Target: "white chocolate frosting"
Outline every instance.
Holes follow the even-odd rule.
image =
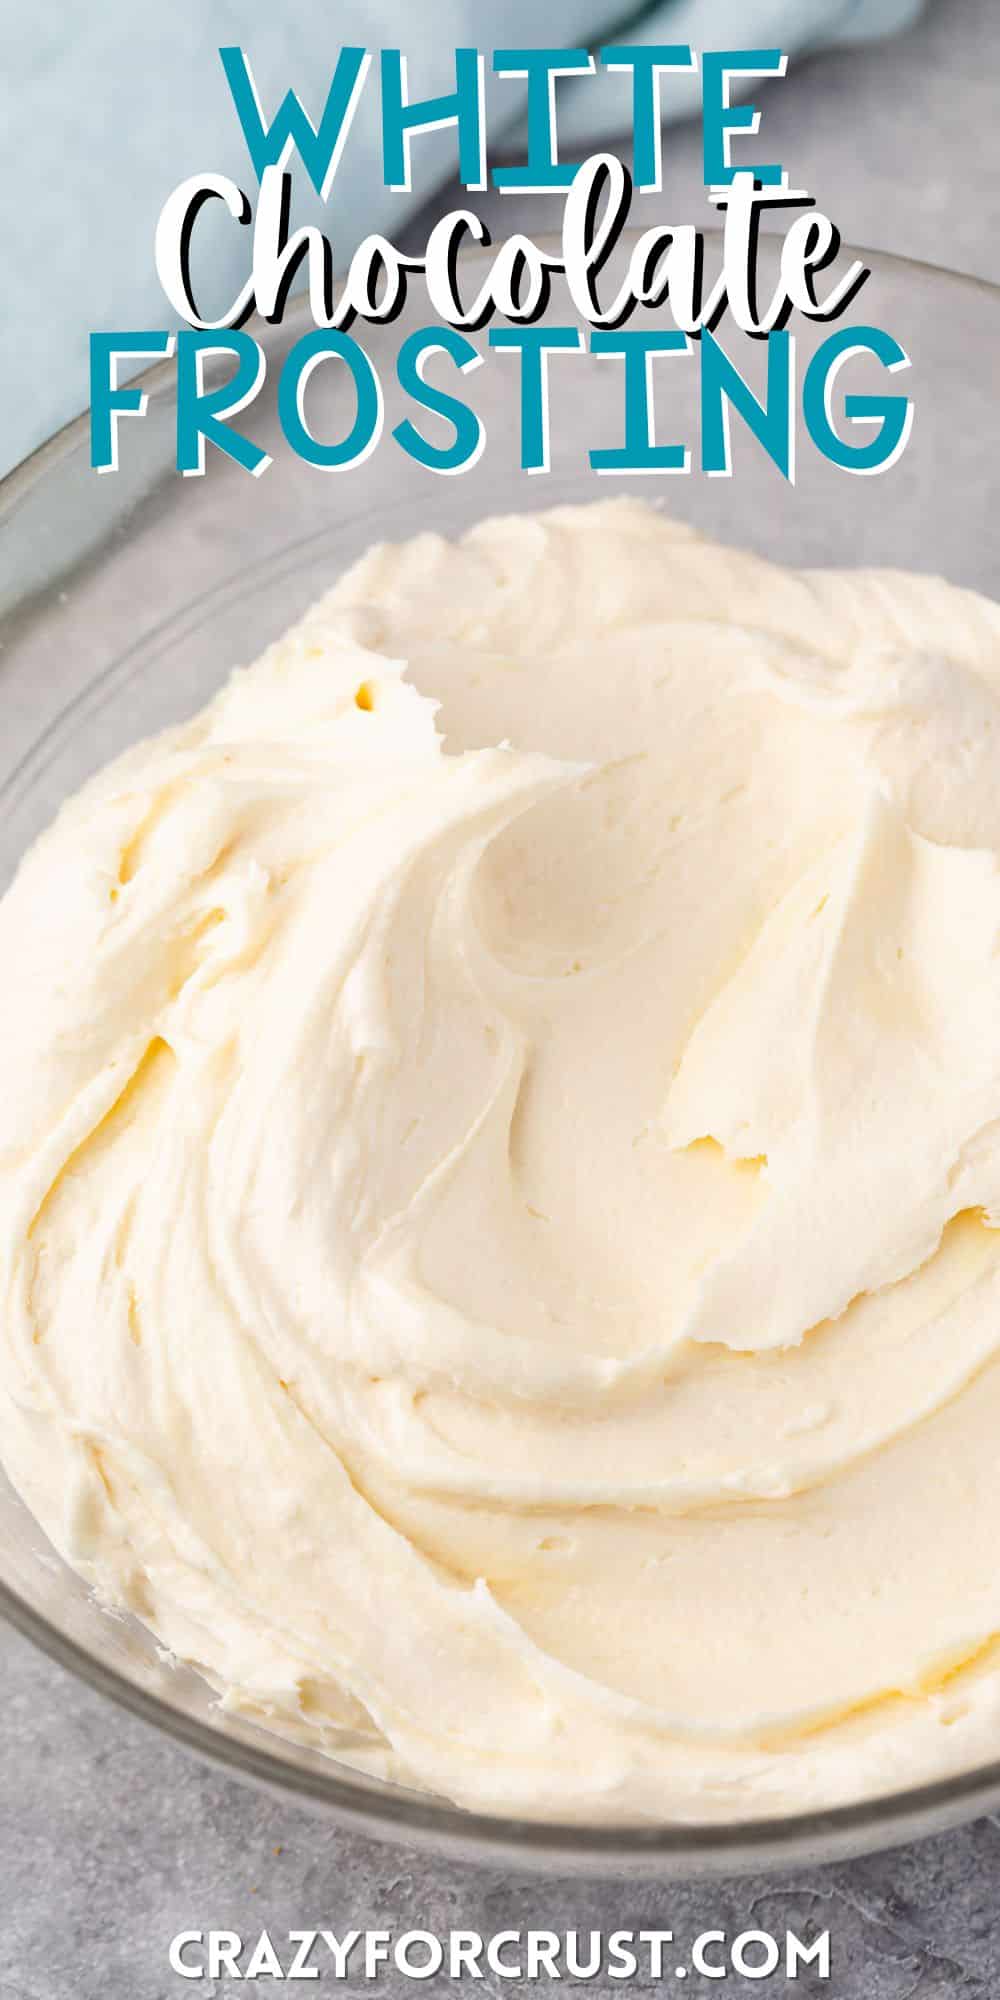
[[[857,1799],[1000,1756],[1000,609],[940,581],[884,572],[794,574],[712,544],[631,501],[481,523],[454,546],[433,535],[373,550],[288,634],[189,723],[138,746],[67,803],[0,904],[0,1449],[11,1477],[69,1562],[210,1679],[228,1707],[361,1767],[487,1810],[577,1820],[732,1820]]]

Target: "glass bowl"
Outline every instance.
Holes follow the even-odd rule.
[[[1000,290],[927,267],[862,252],[872,274],[851,316],[893,331],[913,361],[903,382],[917,405],[912,437],[903,458],[882,478],[850,478],[821,459],[800,429],[798,485],[789,487],[734,418],[732,478],[594,478],[587,450],[622,440],[622,362],[582,354],[552,358],[552,469],[530,480],[519,471],[519,375],[515,356],[493,352],[461,385],[486,422],[487,445],[477,465],[460,478],[437,478],[403,455],[390,434],[404,407],[393,377],[396,352],[406,333],[432,316],[418,297],[394,326],[360,333],[385,385],[386,431],[371,458],[345,475],[314,470],[292,456],[277,428],[276,379],[284,354],[308,324],[301,302],[262,336],[269,364],[264,390],[238,420],[274,457],[256,481],[212,450],[204,479],[182,479],[174,472],[175,402],[170,364],[149,372],[146,416],[121,420],[120,472],[101,478],[90,471],[87,420],[69,425],[0,487],[0,887],[67,793],[131,740],[185,716],[212,693],[232,666],[255,656],[374,539],[404,537],[429,526],[452,534],[486,513],[527,509],[634,488],[710,533],[791,564],[890,564],[935,572],[1000,598],[1000,474],[987,399],[1000,347]],[[949,1780],[826,1812],[724,1826],[588,1827],[491,1819],[363,1777],[222,1712],[201,1677],[164,1659],[140,1624],[102,1609],[62,1562],[0,1473],[0,1611],[61,1664],[200,1754],[372,1834],[549,1868],[694,1874],[838,1857],[924,1834],[1000,1806],[1000,1759]],[[697,443],[697,361],[668,356],[654,364],[658,440]],[[349,429],[343,366],[320,369],[310,389],[310,417],[319,436]],[[827,328],[798,324],[799,378]],[[566,299],[555,296],[552,320],[575,319]],[[751,355],[759,381],[763,343]]]

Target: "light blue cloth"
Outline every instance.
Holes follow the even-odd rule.
[[[454,46],[597,45],[615,40],[691,43],[696,49],[780,45],[788,54],[895,33],[916,18],[925,0],[662,0],[637,19],[634,0],[548,0],[343,0],[274,6],[270,0],[174,0],[163,9],[126,0],[63,0],[57,9],[0,0],[5,57],[0,112],[0,235],[5,251],[5,294],[0,337],[0,470],[6,470],[87,404],[87,336],[90,330],[171,324],[153,264],[153,234],[160,206],[175,184],[191,173],[212,169],[230,174],[253,196],[256,186],[217,51],[228,42],[245,48],[268,117],[292,84],[316,120],[340,45],[401,46],[408,52],[410,96],[429,97],[454,87]],[[455,173],[454,131],[433,132],[414,141],[414,193],[393,193],[382,186],[377,83],[373,68],[362,96],[325,213],[299,170],[293,221],[319,220],[335,242],[339,268],[362,235],[376,227],[396,238],[428,196]],[[602,74],[559,85],[558,126],[564,159],[628,128],[631,102],[629,78]],[[246,232],[208,210],[198,226],[196,271],[213,270],[206,311],[231,299],[246,268]],[[516,140],[523,106],[523,83],[487,76],[489,144]],[[663,79],[664,116],[672,119],[698,110],[697,78]]]

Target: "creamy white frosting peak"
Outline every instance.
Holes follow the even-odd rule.
[[[366,1768],[489,1810],[579,1819],[732,1819],[851,1799],[995,1756],[1000,1738],[1000,1233],[1000,609],[940,581],[885,572],[790,572],[706,541],[635,502],[621,501],[478,524],[456,545],[429,534],[373,550],[291,631],[187,724],[140,745],[90,781],[33,849],[0,907],[0,1041],[0,1450],[10,1475],[68,1560],[209,1677],[227,1706]]]

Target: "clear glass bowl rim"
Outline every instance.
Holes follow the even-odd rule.
[[[262,1731],[260,1745],[223,1733],[138,1685],[63,1632],[0,1579],[0,1615],[62,1668],[211,1764],[299,1804],[322,1810],[360,1835],[405,1842],[481,1863],[509,1861],[537,1869],[607,1875],[624,1872],[685,1876],[777,1868],[798,1860],[834,1860],[924,1837],[1000,1807],[1000,1759],[950,1777],[826,1809],[720,1824],[681,1823],[606,1825],[516,1819],[466,1811],[441,1800],[391,1788],[372,1788],[331,1759],[328,1768],[305,1767],[282,1756],[278,1737],[272,1751]],[[0,480],[0,526],[31,486],[87,441],[89,414],[87,410],[54,433]],[[972,297],[979,296],[1000,312],[1000,284],[933,263],[844,242],[842,255]],[[132,379],[151,398],[171,391],[172,364],[165,360]],[[308,300],[298,296],[283,315],[284,330],[310,327]],[[463,262],[487,261],[496,249],[469,247]],[[559,244],[552,232],[539,232],[536,241],[550,251]],[[721,245],[722,231],[708,226],[703,232],[707,243]],[[249,325],[266,342],[271,328]],[[641,232],[625,231],[623,245]],[[235,580],[222,576],[219,589]]]

